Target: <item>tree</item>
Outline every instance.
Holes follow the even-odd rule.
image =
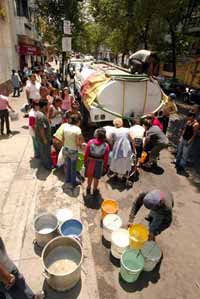
[[[43,26],[43,34],[44,38],[49,37],[49,33],[51,32],[54,34],[57,44],[61,49],[61,41],[63,33],[63,20],[66,19],[71,21],[72,25],[72,33],[73,40],[75,39],[80,27],[80,19],[81,9],[82,5],[80,4],[78,0],[35,0],[38,7],[38,15],[42,21],[47,26]]]
[[[190,18],[194,10],[197,5],[197,1],[185,0],[168,0],[163,6],[163,2],[162,2],[160,7],[162,12],[162,15],[168,26],[168,30],[171,37],[171,42],[172,62],[173,74],[173,78],[176,78],[176,70],[177,54],[181,54],[184,48],[184,40],[186,39],[185,32],[185,26],[183,25],[187,24],[188,19]]]

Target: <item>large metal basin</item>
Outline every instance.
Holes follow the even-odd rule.
[[[58,235],[58,228],[59,224],[57,218],[57,217],[52,214],[41,214],[35,219],[34,224],[35,236],[37,244],[41,247],[44,247],[47,243]]]
[[[80,279],[81,275],[81,266],[83,259],[83,254],[81,245],[78,241],[70,237],[62,237],[62,236],[54,239],[47,244],[42,253],[42,261],[44,269],[44,275],[46,279],[49,286],[54,289],[58,291],[64,291],[68,290],[72,288],[77,284]],[[65,257],[66,252],[71,251],[75,250],[77,254],[76,259],[76,267],[71,271],[66,269],[66,272],[61,274],[59,271],[57,274],[55,270],[54,273],[51,269],[52,264],[60,259],[63,260]]]

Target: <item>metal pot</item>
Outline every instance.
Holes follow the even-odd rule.
[[[49,286],[55,290],[60,291],[64,291],[68,290],[72,288],[77,284],[80,279],[81,275],[81,267],[83,260],[83,255],[82,248],[79,242],[75,239],[70,237],[65,237],[61,236],[54,239],[47,244],[42,253],[42,261],[44,269],[45,270],[43,274],[46,279]],[[54,261],[59,260],[59,256],[57,252],[58,248],[59,248],[63,250],[63,254],[67,248],[68,247],[72,247],[78,251],[79,255],[77,261],[77,266],[72,272],[68,272],[64,274],[57,273],[59,274],[54,273],[49,270],[49,268],[53,260]]]
[[[41,247],[44,247],[47,243],[58,235],[58,228],[59,224],[57,218],[57,217],[52,214],[43,214],[41,215],[40,215],[35,219],[34,224],[35,236],[37,244]]]

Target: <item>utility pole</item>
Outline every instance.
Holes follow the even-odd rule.
[[[65,40],[65,38],[70,37],[72,36],[67,34],[64,31],[64,22],[67,21],[71,21],[71,13],[70,15],[71,5],[73,0],[64,0],[64,17],[65,15],[63,22],[63,40]],[[65,67],[66,57],[67,59],[66,50],[65,52],[63,48],[62,55],[62,67],[63,81],[65,78]]]

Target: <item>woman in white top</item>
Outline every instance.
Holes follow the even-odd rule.
[[[129,129],[123,127],[123,120],[119,118],[118,118],[113,121],[113,123],[116,129],[112,136],[111,140],[113,144],[112,158],[111,162],[110,169],[113,173],[118,174],[123,176],[124,175],[131,170],[132,164],[131,165],[132,159],[132,150],[129,135]]]
[[[52,136],[53,136],[62,123],[62,117],[61,104],[62,102],[60,98],[55,98],[53,101],[52,105],[50,106],[48,116],[51,126]]]

